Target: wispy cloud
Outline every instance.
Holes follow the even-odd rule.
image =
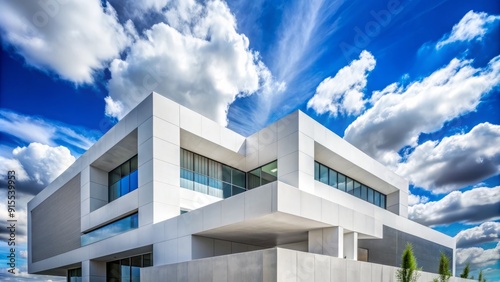
[[[500,209],[498,208],[500,204],[500,185],[492,188],[482,187],[463,192],[457,191],[452,192],[438,201],[434,201],[413,205],[408,208],[408,217],[413,220],[427,226],[445,225],[457,222],[472,224],[500,219]]]
[[[488,32],[488,28],[492,25],[491,24],[500,19],[500,16],[490,15],[486,13],[482,12],[477,13],[471,10],[460,20],[460,22],[453,26],[451,33],[447,34],[436,44],[436,49],[439,49],[446,45],[456,42],[466,42],[476,40],[481,40],[484,35]]]
[[[51,146],[57,146],[63,144],[72,150],[75,154],[79,155],[92,146],[101,134],[99,132],[85,129],[81,127],[68,125],[61,122],[51,120],[40,117],[24,115],[4,109],[0,109],[0,132],[18,139],[21,144],[27,144],[35,142]]]
[[[288,6],[283,17],[279,34],[279,40],[274,54],[276,55],[274,60],[271,64],[271,68],[279,80],[287,82],[294,80],[296,76],[306,69],[317,59],[320,54],[318,49],[314,52],[310,52],[321,42],[322,38],[316,35],[325,18],[325,2],[322,0],[314,0],[312,1],[295,1],[292,6]],[[343,1],[336,1],[335,6],[340,6]],[[336,9],[329,9],[329,12]]]

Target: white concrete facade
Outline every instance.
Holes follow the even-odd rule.
[[[107,262],[146,253],[152,253],[154,266],[140,270],[145,281],[155,281],[161,271],[161,266],[202,259],[213,267],[217,267],[218,259],[236,253],[273,250],[270,274],[257,275],[249,269],[248,277],[261,277],[257,281],[289,281],[281,273],[280,266],[289,265],[288,250],[300,257],[317,254],[321,262],[331,256],[348,262],[358,260],[358,248],[364,242],[384,242],[384,230],[394,230],[423,244],[434,244],[450,251],[454,263],[455,243],[454,239],[407,219],[408,182],[339,137],[300,111],[295,112],[248,137],[244,137],[154,92],[112,128],[67,170],[29,202],[28,237],[28,269],[30,273],[65,275],[68,269],[81,268],[83,281],[106,281]],[[59,196],[68,182],[77,176],[80,180],[80,208],[77,212],[80,220],[80,234],[85,234],[131,214],[138,214],[138,227],[128,231],[90,244],[63,248],[50,255],[43,255],[43,248],[32,244],[34,237],[51,239],[51,232],[57,232],[57,222],[42,232],[31,219],[33,212],[38,213],[50,208],[43,205]],[[247,172],[277,160],[277,180],[234,196],[224,199],[181,188],[181,148],[242,171]],[[315,161],[365,184],[386,196],[386,209],[374,205],[352,195],[315,180]],[[110,202],[108,198],[108,173],[114,169],[137,154],[138,188]],[[319,262],[313,265],[319,273],[329,272]],[[170,281],[199,281],[181,278],[167,277]],[[399,260],[402,251],[396,248],[393,260]],[[376,260],[376,245],[369,253]],[[338,281],[368,281],[359,279]],[[228,278],[221,280],[212,281],[235,281]]]

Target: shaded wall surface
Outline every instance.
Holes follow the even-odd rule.
[[[407,243],[411,243],[413,246],[413,251],[419,267],[421,267],[423,271],[437,273],[439,264],[440,254],[442,251],[450,260],[450,265],[453,265],[453,249],[435,243],[418,237],[383,225],[383,239],[364,239],[358,241],[358,247],[368,249],[368,262],[370,262],[387,265],[399,267],[401,263],[401,257]]]

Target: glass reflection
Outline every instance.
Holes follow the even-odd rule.
[[[386,195],[379,192],[354,180],[347,176],[319,163],[315,161],[314,168],[314,176],[315,180],[319,181],[333,187],[353,195],[354,196],[362,199],[380,207],[386,209]]]
[[[95,242],[100,241],[125,232],[134,229],[138,228],[138,214],[136,213],[129,216],[116,221],[104,226],[82,235],[81,238],[81,245],[84,246]]]

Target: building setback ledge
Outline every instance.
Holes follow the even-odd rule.
[[[341,226],[348,232],[354,231],[362,234],[366,238],[382,238],[383,227],[381,222],[372,217],[300,190],[279,181],[276,181],[209,205],[182,215],[178,217],[179,237],[185,235],[197,235],[224,240],[232,241],[267,247],[272,247],[277,245],[307,240],[307,232],[316,229]],[[181,227],[190,225],[189,230]]]

